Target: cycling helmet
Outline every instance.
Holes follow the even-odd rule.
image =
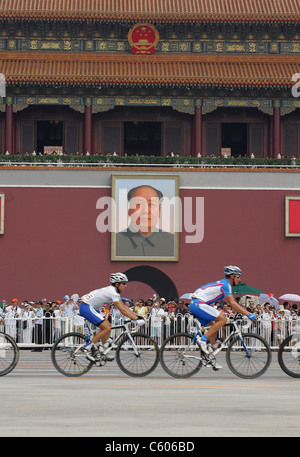
[[[224,274],[227,276],[232,274],[236,276],[240,276],[242,275],[242,271],[239,267],[231,265],[224,267]]]
[[[122,273],[118,272],[119,273],[112,273],[110,276],[110,281],[113,285],[115,283],[128,282],[128,279],[126,275]]]

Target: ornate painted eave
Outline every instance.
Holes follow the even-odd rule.
[[[40,52],[1,52],[1,71],[5,76],[8,87],[18,85],[34,86],[38,85],[63,86],[61,85],[78,86],[133,86],[147,87],[172,86],[176,87],[185,86],[194,87],[198,86],[223,87],[237,86],[246,88],[253,87],[285,88],[293,85],[292,76],[300,71],[300,57],[290,56],[209,55],[185,55],[173,54],[165,56],[159,54],[145,57],[128,54],[124,55],[91,53],[74,53],[64,54],[57,52],[46,53]]]
[[[211,1],[205,0],[34,0],[1,0],[0,19],[37,20],[64,20],[79,21],[83,20],[104,21],[117,21],[136,22],[140,21],[159,22],[269,22],[298,22],[300,18],[300,5],[298,0],[218,0]]]

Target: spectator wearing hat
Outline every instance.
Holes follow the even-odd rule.
[[[174,334],[174,330],[175,312],[175,308],[173,303],[169,302],[166,306],[165,308],[164,321],[164,338],[166,338]]]
[[[73,317],[76,309],[79,309],[78,300],[78,296],[77,294],[73,294],[70,299],[69,295],[65,295],[63,304],[61,305],[61,309],[63,316],[68,317]]]
[[[155,301],[153,305],[151,312],[151,337],[153,337],[159,345],[161,344],[162,328],[162,320],[164,316],[164,311],[161,306],[159,301]]]
[[[32,304],[34,304],[34,302],[30,301],[32,302],[25,302],[23,310],[21,312],[21,317],[22,339],[21,339],[23,343],[32,343],[33,327],[33,319],[35,315],[34,311],[32,309]]]
[[[54,301],[56,302],[52,302],[52,304],[51,308],[53,312],[53,334],[54,342],[58,340],[61,335],[61,316],[60,301]]]
[[[73,330],[72,327],[72,323],[76,308],[77,309],[79,309],[79,307],[73,298],[68,295],[65,295],[63,299],[64,300],[62,306],[61,304],[61,309],[64,326],[62,330],[63,330],[63,333],[68,333],[68,332]]]
[[[147,307],[147,312],[150,313],[151,313],[152,308],[153,304],[153,300],[154,299],[150,298],[145,302],[145,306]]]
[[[285,338],[286,336],[286,319],[285,310],[284,306],[281,305],[277,311],[277,334],[278,344],[280,345]]]
[[[272,323],[273,315],[272,309],[271,311],[270,307],[270,303],[269,302],[265,302],[263,308],[261,316],[261,328],[262,336],[269,344],[271,340]]]
[[[6,307],[5,312],[5,332],[9,335],[16,341],[17,341],[17,320],[20,316],[21,311],[18,305],[18,299],[14,298],[11,302],[10,306]]]

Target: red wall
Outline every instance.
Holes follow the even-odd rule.
[[[100,211],[96,209],[96,203],[100,196],[110,196],[110,189],[15,188],[0,188],[0,193],[5,193],[5,233],[0,238],[1,279],[0,288],[0,299],[36,300],[45,297],[49,300],[60,299],[66,294],[77,293],[81,295],[95,288],[107,285],[110,271],[124,271],[138,264],[137,262],[110,262],[110,232],[100,234],[96,228],[96,219]],[[204,241],[198,244],[185,244],[186,232],[180,233],[180,262],[152,262],[147,264],[160,269],[168,275],[177,286],[179,294],[192,291],[203,284],[223,277],[223,265],[228,264],[238,264],[244,271],[243,280],[250,285],[261,288],[278,296],[284,293],[300,293],[299,273],[300,261],[299,252],[300,238],[285,238],[285,195],[300,195],[300,191],[232,190],[180,190],[180,196],[204,197],[205,206],[204,215]],[[149,287],[136,283],[128,286],[127,295],[135,299],[149,294]]]

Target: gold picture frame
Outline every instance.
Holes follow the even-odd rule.
[[[170,262],[179,260],[179,175],[171,175],[131,174],[125,175],[112,175],[112,199],[113,203],[111,214],[111,261],[166,261]],[[134,215],[139,213],[136,206],[132,209],[134,198],[137,194],[148,191],[154,198],[159,195],[159,208],[155,210],[151,208],[152,216],[142,216],[148,219],[149,231],[146,235],[135,222],[140,218],[134,219]]]

